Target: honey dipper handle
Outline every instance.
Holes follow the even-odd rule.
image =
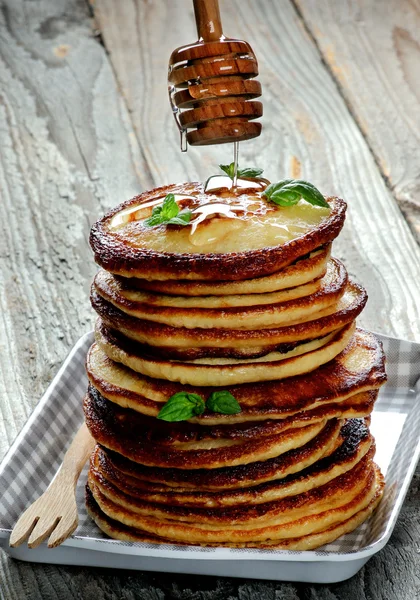
[[[196,23],[199,40],[202,40],[206,42],[213,41],[218,41],[223,35],[218,0],[193,0]]]

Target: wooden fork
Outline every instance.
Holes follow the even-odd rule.
[[[11,547],[18,547],[29,535],[28,544],[29,548],[37,548],[49,535],[48,547],[52,548],[61,544],[77,528],[78,518],[75,491],[78,478],[94,446],[95,442],[84,423],[83,423],[73,440],[65,455],[62,463],[53,480],[45,492],[30,506],[23,513],[12,530],[9,543]]]

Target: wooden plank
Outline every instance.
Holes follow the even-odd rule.
[[[326,63],[336,79],[345,98],[372,150],[383,174],[394,193],[419,242],[420,238],[420,12],[418,2],[391,0],[384,2],[380,0],[343,0],[339,2],[332,0],[294,0],[317,44]]]
[[[2,457],[76,339],[92,327],[93,317],[88,301],[89,285],[96,268],[87,242],[90,224],[110,206],[150,185],[145,164],[138,150],[125,107],[121,100],[103,47],[93,38],[88,7],[75,0],[32,2],[10,0],[5,3],[0,18],[0,190],[0,253],[2,265],[0,277],[0,344],[0,458]]]
[[[289,174],[298,175],[311,180],[326,193],[340,195],[349,202],[349,214],[346,227],[335,247],[335,254],[344,260],[349,269],[367,288],[371,299],[359,322],[375,330],[420,340],[420,326],[417,282],[420,277],[420,253],[393,197],[387,188],[366,142],[337,90],[335,82],[324,67],[318,52],[290,2],[236,0],[220,3],[225,34],[248,40],[253,46],[260,63],[260,79],[263,85],[264,127],[262,137],[241,145],[242,164],[263,166],[269,179],[277,180]],[[178,136],[169,107],[165,87],[168,57],[173,49],[196,40],[193,12],[184,0],[174,0],[169,3],[146,3],[139,0],[127,0],[123,5],[115,0],[96,0],[95,14],[134,124],[143,154],[147,156],[153,180],[160,184],[189,179],[204,179],[217,169],[217,163],[231,161],[230,146],[193,148],[182,156],[178,147]]]

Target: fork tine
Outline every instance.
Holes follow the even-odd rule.
[[[64,456],[63,461],[52,482],[45,492],[23,513],[12,530],[9,541],[10,547],[18,547],[29,535],[28,544],[29,548],[35,548],[51,534],[48,546],[53,547],[58,545],[76,529],[78,523],[75,488],[79,475],[95,444],[95,441],[90,434],[84,422],[79,429]],[[63,516],[63,523],[59,523]],[[52,533],[56,527],[57,531]]]
[[[60,521],[55,529],[52,533],[48,541],[48,547],[53,548],[59,545],[66,539],[74,532],[78,525],[78,518],[77,514],[72,515],[64,516]]]
[[[37,522],[34,528],[29,537],[28,542],[28,547],[33,549],[39,546],[51,533],[56,527],[60,521],[61,517],[57,517],[53,522],[47,517],[40,518]]]
[[[39,519],[39,516],[36,516],[32,510],[29,510],[33,507],[29,507],[21,516],[14,527],[11,533],[9,544],[12,547],[16,547],[20,545],[32,532],[36,525]]]

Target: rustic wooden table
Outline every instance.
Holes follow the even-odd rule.
[[[196,39],[191,0],[58,0],[2,0],[0,15],[0,306],[0,454],[2,458],[74,342],[92,327],[93,317],[87,295],[95,267],[88,244],[89,225],[108,208],[146,188],[176,181],[207,178],[220,162],[230,162],[232,151],[228,146],[193,149],[181,154],[166,95],[166,63],[173,48]],[[306,177],[328,194],[339,194],[349,202],[349,217],[334,251],[368,290],[371,299],[359,322],[371,329],[420,341],[419,297],[420,259],[420,8],[418,0],[220,0],[225,33],[250,41],[260,62],[265,117],[262,137],[241,145],[242,164],[264,166],[267,178]],[[420,471],[415,476],[391,541],[356,577],[341,584],[324,586],[50,566],[15,562],[0,552],[0,598],[15,599],[209,599],[413,600],[420,597]]]

